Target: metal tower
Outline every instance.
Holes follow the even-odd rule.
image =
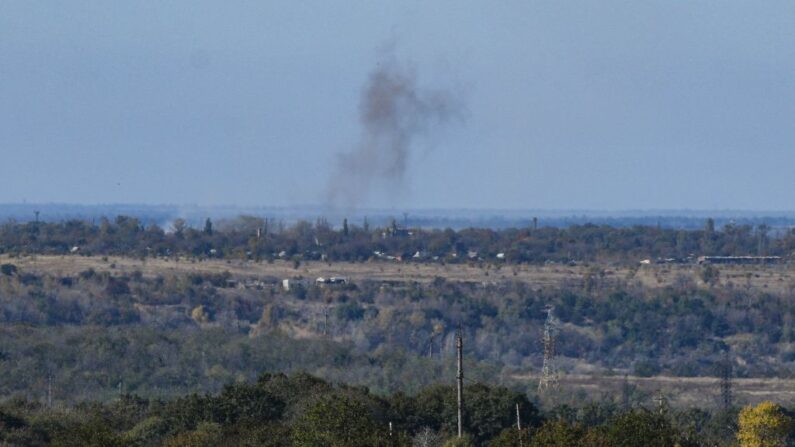
[[[557,322],[553,314],[554,306],[548,306],[545,310],[547,314],[546,322],[544,326],[543,345],[544,353],[542,375],[539,382],[538,389],[539,393],[551,390],[557,390],[559,386],[558,374],[557,367],[555,363],[556,349]]]

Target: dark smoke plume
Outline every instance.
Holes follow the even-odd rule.
[[[407,66],[399,64],[391,53],[385,55],[370,74],[360,98],[359,116],[362,133],[360,140],[350,151],[339,154],[329,189],[330,201],[333,206],[353,207],[365,201],[374,188],[384,188],[394,197],[403,189],[412,151],[421,137],[432,137],[435,132],[454,118],[462,116],[460,102],[452,93],[441,90],[423,90],[418,87],[415,73]]]

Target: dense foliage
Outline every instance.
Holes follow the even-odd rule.
[[[726,351],[730,350],[736,376],[793,377],[795,356],[795,306],[789,291],[778,294],[760,289],[713,287],[699,282],[697,270],[672,287],[646,288],[628,279],[609,281],[590,269],[583,277],[562,285],[539,287],[511,280],[485,284],[448,281],[440,278],[429,283],[384,283],[373,281],[336,285],[298,285],[286,292],[277,281],[241,289],[229,273],[166,273],[155,276],[118,272],[109,265],[101,271],[87,270],[73,276],[28,271],[8,262],[0,281],[0,393],[42,399],[51,383],[55,401],[73,402],[85,399],[106,399],[122,390],[148,396],[164,396],[195,391],[218,391],[224,382],[255,378],[261,371],[307,371],[328,379],[366,385],[379,392],[412,391],[452,375],[454,334],[459,323],[464,328],[467,365],[473,379],[511,383],[511,376],[540,370],[542,354],[541,337],[547,305],[552,304],[560,321],[557,347],[559,365],[565,373],[697,376],[714,376]],[[526,390],[532,389],[533,381],[525,381]]]
[[[727,271],[721,266],[663,266],[678,272],[676,280],[655,286],[637,279],[637,259],[705,254],[773,254],[789,256],[795,246],[795,233],[768,234],[767,228],[705,226],[701,231],[680,231],[651,227],[615,228],[587,225],[560,229],[405,231],[396,227],[374,230],[346,225],[336,231],[322,221],[285,227],[251,217],[192,229],[177,221],[168,232],[121,216],[113,222],[9,223],[0,226],[0,253],[7,253],[0,267],[0,437],[10,445],[428,445],[556,446],[723,445],[741,435],[758,440],[754,426],[768,420],[776,422],[778,441],[791,436],[785,410],[746,411],[746,431],[735,430],[735,413],[655,409],[643,393],[597,399],[575,390],[555,407],[535,393],[536,382],[516,376],[540,370],[545,309],[552,304],[558,322],[557,359],[564,374],[714,376],[728,352],[736,377],[792,377],[795,370],[795,283],[768,288],[750,286],[759,266],[725,282]],[[339,284],[320,284],[300,278],[286,291],[277,277],[236,277],[227,271],[203,270],[203,258],[247,258],[246,265],[282,258],[298,264],[304,260],[402,262],[468,262],[486,272],[530,267],[501,264],[589,261],[584,267],[552,266],[573,273],[556,284],[532,284],[503,273],[488,282],[454,281],[439,277],[430,282],[366,280]],[[75,274],[43,269],[19,259],[33,253],[61,254],[65,263],[89,255],[126,255],[165,263],[191,263],[192,270],[133,271],[117,268],[111,259]],[[451,441],[454,419],[452,380],[455,330],[460,325],[464,332],[467,376],[468,439]],[[515,404],[519,402],[526,430],[514,429]],[[610,271],[614,263],[632,264],[619,277]]]
[[[0,409],[0,439],[13,445],[104,446],[124,445],[129,446],[222,446],[410,446],[412,436],[425,430],[449,438],[455,429],[455,393],[452,387],[439,385],[424,389],[413,395],[398,393],[387,396],[374,395],[364,387],[337,386],[308,375],[263,374],[253,383],[230,383],[217,394],[192,394],[170,399],[147,399],[124,394],[107,403],[85,403],[69,408],[51,408],[23,400],[8,401]],[[537,408],[522,394],[503,388],[476,384],[466,387],[467,399],[466,423],[473,427],[472,438],[480,446],[514,424],[516,404],[520,406],[520,414],[529,428],[538,425],[540,420]]]
[[[577,407],[552,407],[543,412],[521,393],[502,387],[473,384],[465,387],[464,424],[466,437],[457,439],[455,389],[449,386],[436,384],[413,393],[373,394],[366,388],[331,383],[300,373],[289,376],[282,374],[262,374],[255,381],[229,383],[216,394],[190,394],[168,399],[146,398],[125,394],[105,403],[87,402],[68,407],[44,405],[22,399],[11,400],[0,405],[0,441],[3,445],[107,447],[120,446],[224,446],[433,447],[454,446],[513,447],[519,445],[534,447],[672,447],[718,447],[725,446],[756,447],[793,445],[793,424],[787,411],[769,402],[743,409],[738,418],[736,409],[712,412],[699,409],[670,410],[663,407],[621,406],[609,399],[583,402]],[[515,424],[517,416],[522,426],[520,431]]]
[[[0,253],[39,253],[62,254],[77,251],[86,254],[114,254],[136,256],[164,256],[175,255],[259,259],[284,258],[341,261],[360,261],[379,258],[417,262],[462,262],[481,259],[492,262],[527,263],[609,260],[619,262],[636,261],[645,258],[686,258],[693,255],[777,255],[789,257],[795,248],[795,230],[779,230],[774,232],[766,225],[757,226],[728,224],[718,229],[710,219],[702,230],[681,230],[648,226],[621,228],[588,224],[561,228],[525,228],[498,230],[484,229],[442,230],[402,229],[395,226],[372,229],[365,223],[362,227],[345,223],[337,230],[320,218],[315,224],[303,221],[288,227],[281,223],[255,217],[244,216],[215,225],[208,219],[202,228],[192,228],[179,218],[165,229],[153,224],[146,227],[135,217],[119,216],[114,220],[103,219],[98,223],[73,220],[57,223],[30,222],[21,224],[10,221],[0,226]]]

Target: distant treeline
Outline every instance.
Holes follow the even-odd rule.
[[[104,447],[125,446],[176,446],[367,447],[512,447],[517,446],[540,447],[666,447],[737,446],[786,446],[794,440],[791,412],[771,402],[746,407],[738,413],[737,408],[708,411],[696,408],[678,410],[668,409],[662,401],[655,407],[624,405],[606,396],[600,401],[582,402],[576,407],[556,405],[543,412],[523,394],[506,388],[472,383],[464,388],[464,436],[458,439],[455,388],[448,385],[432,385],[411,396],[400,392],[387,395],[372,394],[367,388],[333,384],[305,374],[262,374],[254,383],[238,382],[228,384],[218,394],[192,394],[170,399],[150,399],[124,394],[107,403],[88,402],[74,407],[53,406],[16,398],[0,405],[0,441],[3,445]]]
[[[12,220],[0,225],[0,253],[19,253],[148,256],[183,256],[270,260],[278,258],[293,260],[363,261],[377,259],[419,262],[490,262],[531,263],[584,261],[633,262],[647,258],[665,258],[682,260],[701,255],[773,255],[789,257],[795,249],[795,230],[778,230],[774,235],[770,227],[728,224],[718,228],[709,218],[701,230],[681,230],[649,226],[617,227],[589,224],[571,226],[567,228],[531,227],[499,230],[472,228],[455,231],[402,228],[394,223],[390,226],[371,228],[365,220],[361,226],[345,222],[337,229],[321,218],[314,222],[300,221],[288,227],[279,221],[247,216],[221,221],[216,225],[208,218],[200,228],[192,227],[179,218],[165,229],[155,224],[145,225],[136,217],[118,216],[114,220],[103,218],[97,223],[75,220],[54,223],[40,222],[17,223]]]
[[[483,228],[500,229],[530,227],[535,224],[546,227],[565,228],[575,225],[595,224],[626,228],[634,226],[650,226],[691,230],[702,228],[706,218],[714,218],[716,228],[728,225],[769,225],[777,231],[795,226],[795,213],[786,211],[696,210],[635,210],[615,211],[583,210],[503,209],[393,209],[363,208],[352,210],[331,209],[327,206],[230,206],[107,204],[97,205],[22,203],[18,204],[0,204],[0,222],[11,219],[20,222],[41,220],[51,222],[73,220],[97,221],[104,216],[134,216],[147,225],[154,223],[165,225],[178,218],[184,218],[190,225],[201,226],[207,217],[216,220],[231,219],[241,215],[264,217],[291,224],[301,220],[313,220],[320,215],[339,226],[346,217],[351,222],[361,223],[366,219],[374,226],[387,226],[395,219],[408,226],[432,229],[446,229]]]

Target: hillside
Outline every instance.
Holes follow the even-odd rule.
[[[553,304],[560,323],[558,358],[569,396],[597,393],[594,384],[610,383],[609,377],[714,377],[723,351],[730,349],[736,377],[786,379],[793,376],[794,306],[789,300],[795,277],[789,266],[720,266],[704,281],[704,267],[681,265],[649,265],[640,267],[578,266],[498,266],[486,264],[405,264],[379,261],[362,263],[274,262],[39,255],[0,258],[0,264],[15,267],[0,276],[0,298],[3,338],[0,385],[5,394],[43,395],[49,378],[56,385],[59,399],[108,398],[122,389],[146,395],[167,395],[194,390],[217,390],[226,381],[255,377],[264,370],[308,371],[330,379],[365,384],[384,391],[410,390],[452,378],[452,337],[457,324],[464,326],[470,377],[516,384],[532,392],[541,363],[541,333],[547,304]],[[685,403],[693,401],[693,393],[715,393],[713,381],[660,380],[653,386],[637,378],[638,390],[649,394],[657,387],[669,390]],[[740,397],[754,402],[761,398],[759,381],[736,381]],[[315,277],[345,276],[347,285],[315,284]],[[292,279],[290,291],[284,290],[282,279]],[[779,397],[788,403],[792,396],[782,393]],[[783,389],[771,380],[769,389]],[[674,393],[677,386],[690,391]]]

